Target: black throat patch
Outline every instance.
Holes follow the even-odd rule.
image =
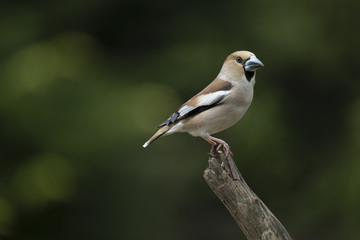
[[[245,75],[247,80],[250,82],[255,73],[256,72],[250,71],[245,71]]]

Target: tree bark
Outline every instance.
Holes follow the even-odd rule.
[[[249,187],[241,175],[232,158],[222,153],[217,153],[216,155],[209,158],[209,166],[204,172],[204,177],[207,183],[217,196],[227,208],[237,224],[240,228],[248,240],[276,240],[288,240],[292,239],[284,227],[259,198]]]

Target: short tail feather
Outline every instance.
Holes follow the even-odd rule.
[[[144,149],[146,147],[154,141],[156,140],[162,136],[171,129],[170,128],[168,125],[166,125],[162,127],[143,145]]]

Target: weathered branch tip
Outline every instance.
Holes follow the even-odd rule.
[[[220,152],[209,158],[209,165],[204,172],[204,177],[207,183],[228,210],[248,240],[253,240],[257,239],[266,240],[288,240],[292,239],[291,237],[283,226],[254,192],[250,188],[242,177],[231,156],[226,156],[224,153]]]

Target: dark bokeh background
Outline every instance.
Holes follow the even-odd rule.
[[[0,14],[0,239],[158,239],[245,239],[231,217],[203,180],[202,174],[207,165],[209,144],[201,139],[179,134],[161,139],[145,150],[141,146],[154,131],[154,126],[167,118],[178,106],[213,80],[227,55],[236,50],[251,50],[266,65],[258,71],[254,101],[244,119],[234,127],[217,135],[227,140],[231,146],[238,166],[248,183],[286,227],[294,239],[357,239],[360,234],[360,143],[359,10],[360,2],[355,0],[337,1],[318,0],[270,1],[188,1],[136,3],[131,2],[90,0],[86,1],[55,1],[1,2]]]

